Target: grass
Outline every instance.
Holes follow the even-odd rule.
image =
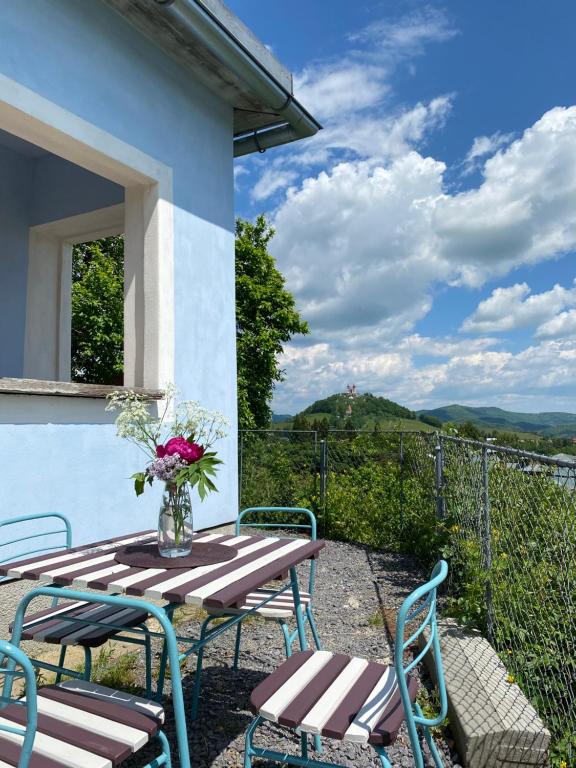
[[[379,608],[376,612],[369,616],[368,621],[369,625],[375,627],[384,627],[384,617],[382,612]]]
[[[138,681],[138,652],[127,652],[119,646],[105,645],[93,659],[91,681],[107,687],[134,692],[140,691],[141,687]],[[83,664],[79,670],[83,670]]]

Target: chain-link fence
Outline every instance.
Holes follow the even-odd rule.
[[[321,531],[325,537],[354,541],[390,550],[414,553],[427,565],[443,554],[451,563],[447,612],[467,625],[481,629],[501,656],[510,674],[510,682],[518,682],[554,735],[553,765],[576,765],[576,464],[494,445],[424,432],[313,432],[266,431],[242,433],[240,440],[240,506],[264,505],[307,506],[317,513]]]
[[[446,551],[451,567],[451,613],[461,620],[481,627],[506,664],[511,681],[519,684],[555,737],[553,751],[557,763],[576,764],[576,464],[506,448],[442,436],[441,441],[442,495],[449,535]]]

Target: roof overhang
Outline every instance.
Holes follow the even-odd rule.
[[[234,155],[240,156],[313,135],[322,127],[293,96],[292,75],[232,12],[219,0],[104,0],[130,23],[211,90],[234,107]]]

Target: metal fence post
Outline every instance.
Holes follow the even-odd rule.
[[[444,519],[445,513],[445,507],[443,494],[444,478],[444,462],[443,449],[440,435],[437,435],[437,443],[434,450],[435,466],[435,484],[436,506],[436,511],[437,519],[441,520]]]
[[[319,467],[320,473],[320,508],[322,512],[323,528],[323,535],[326,536],[328,528],[326,516],[327,514],[327,502],[326,498],[327,484],[328,458],[328,438],[326,437],[320,440],[320,463]]]
[[[494,611],[493,607],[491,573],[492,563],[491,531],[490,508],[489,473],[489,449],[483,446],[482,451],[482,524],[481,528],[482,550],[482,564],[486,574],[485,587],[487,632],[489,641],[492,643],[494,639]]]
[[[243,453],[244,431],[240,429],[239,434],[239,445],[238,468],[238,496],[239,510],[243,509],[242,508],[242,491],[243,469]]]
[[[404,434],[401,430],[400,435],[399,452],[400,486],[400,526],[403,530],[404,522],[404,501],[405,503],[404,494]]]

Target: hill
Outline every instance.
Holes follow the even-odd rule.
[[[290,420],[274,419],[274,427],[289,428],[296,423],[306,422],[309,427],[324,421],[328,422],[328,426],[333,429],[341,429],[347,424],[349,417],[347,412],[350,405],[352,409],[351,419],[353,426],[357,429],[372,429],[377,424],[386,428],[402,429],[406,431],[413,430],[425,430],[432,429],[417,418],[415,413],[393,401],[367,393],[352,397],[347,394],[336,394],[324,399],[316,401]]]
[[[328,416],[330,421],[334,420],[343,424],[347,417],[347,407],[352,406],[352,420],[357,427],[361,427],[366,420],[378,421],[393,418],[416,419],[415,413],[393,401],[367,393],[352,397],[346,394],[336,394],[324,399],[316,401],[299,414],[305,417],[321,418]]]
[[[454,404],[435,409],[417,411],[420,417],[434,417],[443,422],[449,422],[457,424],[469,422],[480,428],[519,432],[529,432],[550,437],[569,437],[576,436],[576,414],[560,412],[527,413],[508,411],[495,407],[473,407]]]

